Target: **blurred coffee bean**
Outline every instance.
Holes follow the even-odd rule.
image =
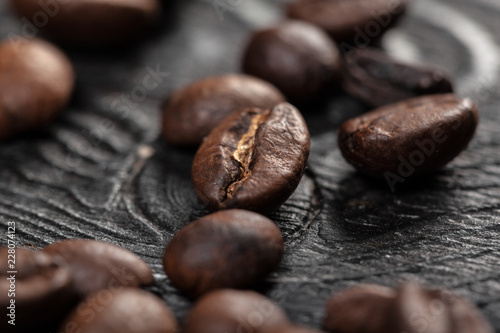
[[[440,70],[432,68],[407,64],[394,60],[383,52],[376,49],[366,48],[349,53],[346,57],[345,65],[343,69],[343,87],[345,91],[354,97],[358,98],[370,106],[377,107],[405,100],[417,96],[452,92],[453,90],[450,79]]]
[[[228,289],[212,291],[200,299],[193,307],[186,318],[183,333],[231,333],[250,332],[255,333],[270,332],[274,332],[280,329],[291,325],[287,316],[282,309],[269,299],[255,292],[249,291],[239,291]]]
[[[279,265],[284,251],[284,243],[279,229],[271,220],[259,214],[247,211],[234,209],[214,213],[192,222],[183,228],[175,235],[167,246],[163,258],[163,266],[173,285],[195,297],[213,289],[226,288],[241,288],[250,286],[258,282]]]
[[[421,286],[414,283],[405,283],[398,288],[398,296],[395,308],[399,316],[395,318],[401,322],[397,323],[402,327],[408,327],[408,333],[419,332],[450,332],[452,323],[449,319],[449,310],[441,299],[438,291],[424,290]],[[436,313],[430,313],[431,309],[431,305],[436,307]],[[417,317],[421,318],[422,322],[411,320]],[[430,321],[430,316],[432,316],[432,324]]]
[[[70,270],[72,277],[74,290],[78,293],[81,298],[103,289],[115,289],[129,286],[133,287],[152,284],[154,280],[151,269],[141,258],[129,251],[111,244],[90,240],[77,239],[75,240],[68,240],[55,243],[44,248],[43,252],[60,257],[65,261]]]
[[[407,282],[399,286],[396,290],[376,285],[361,285],[346,290],[331,298],[327,304],[324,325],[326,331],[332,333],[456,333],[474,332],[479,333],[493,333],[492,329],[477,308],[473,305],[449,291],[436,289],[427,289],[415,283]]]
[[[307,127],[299,111],[290,104],[282,103],[268,110],[255,108],[243,109],[235,112],[223,120],[207,137],[196,154],[192,168],[192,179],[196,193],[202,202],[212,210],[239,208],[264,213],[272,212],[288,199],[298,185],[305,169],[310,147],[310,139]]]
[[[292,101],[304,102],[312,99],[322,92],[332,89],[339,79],[342,61],[339,51],[333,41],[322,31],[318,28],[305,22],[293,21],[288,21],[273,27],[259,31],[253,34],[245,51],[243,61],[243,69],[245,73],[256,76],[272,83],[286,95]]]
[[[0,322],[0,328],[4,332],[10,332],[13,328],[17,332],[32,332],[55,323],[62,318],[76,300],[76,295],[72,293],[71,282],[71,276],[67,268],[48,254],[41,252],[36,252],[20,248],[13,250],[3,246],[0,250],[0,305],[5,315]]]
[[[398,295],[396,305],[398,315],[397,319],[400,326],[398,332],[419,333],[464,333],[468,332],[481,333],[493,333],[493,329],[489,325],[477,308],[473,305],[449,291],[443,290],[432,290],[426,289],[414,283],[409,282],[401,285],[398,289]]]
[[[493,328],[489,324],[484,316],[476,306],[465,299],[457,297],[454,299],[448,299],[447,301],[449,308],[450,315],[452,319],[452,330],[449,332],[460,333],[466,333],[470,332],[483,333],[493,333]]]
[[[326,315],[323,323],[323,327],[327,332],[352,333],[385,333],[392,332],[391,327],[391,316],[388,311],[392,309],[396,296],[395,291],[390,288],[376,285],[359,285],[348,289],[332,297],[328,302],[326,306]]]
[[[164,303],[161,299],[143,290],[126,288],[122,290],[103,290],[90,296],[80,304],[76,310],[62,323],[58,331],[62,333],[76,332],[83,333],[178,333],[178,324],[172,312]]]
[[[410,177],[430,172],[444,166],[457,156],[465,149],[475,133],[479,116],[477,108],[470,99],[462,99],[450,94],[419,97],[383,107],[345,122],[339,130],[338,143],[343,155],[347,161],[359,170],[366,174],[377,177],[384,177],[392,188],[398,183]]]
[[[36,39],[31,41],[19,40],[6,41],[0,44],[0,140],[8,139],[19,133],[38,129],[52,122],[59,112],[68,102],[72,93],[75,79],[72,66],[68,59],[60,50],[48,43]]]
[[[20,16],[26,17],[25,27],[31,31],[37,31],[41,29],[59,41],[78,47],[105,47],[124,44],[137,39],[142,36],[154,25],[159,21],[161,10],[161,3],[157,0],[115,0],[111,1],[105,0],[73,0],[69,1],[51,0],[9,0],[12,6]]]
[[[318,26],[325,30],[335,41],[352,43],[354,47],[362,47],[368,45],[372,40],[377,38],[389,27],[395,23],[406,7],[408,0],[351,0],[347,1],[343,0],[297,0],[288,5],[287,12],[289,18],[305,21]]]
[[[272,85],[259,79],[245,75],[230,74],[221,76],[206,78],[176,91],[171,95],[163,108],[163,135],[168,143],[179,146],[198,146],[202,141],[219,122],[236,110],[247,107],[270,108],[286,100],[284,96]]]

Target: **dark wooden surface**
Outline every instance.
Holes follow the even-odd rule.
[[[297,323],[320,327],[325,300],[335,292],[358,283],[378,283],[392,286],[409,277],[434,286],[449,287],[467,296],[481,308],[496,330],[500,332],[500,124],[498,76],[500,68],[500,3],[495,0],[460,0],[420,1],[414,0],[408,14],[380,41],[380,45],[399,58],[440,66],[456,79],[458,95],[470,97],[480,106],[482,121],[477,134],[469,149],[445,169],[436,174],[407,183],[392,194],[387,185],[361,177],[341,158],[336,143],[335,130],[344,120],[366,111],[362,105],[347,96],[336,94],[323,106],[304,112],[312,134],[312,149],[308,171],[293,197],[272,217],[282,230],[287,243],[285,257],[279,269],[259,289],[279,303]],[[181,320],[191,303],[172,287],[163,272],[160,258],[165,245],[175,232],[188,222],[207,213],[198,203],[191,187],[189,175],[193,152],[168,147],[159,138],[159,102],[174,88],[212,74],[238,71],[241,52],[250,31],[281,19],[280,1],[247,0],[220,18],[211,1],[183,1],[167,4],[164,27],[140,44],[113,52],[86,52],[66,49],[76,68],[79,83],[74,99],[55,124],[41,132],[0,144],[0,223],[4,231],[9,220],[17,223],[17,245],[39,247],[67,238],[92,238],[115,243],[142,256],[154,269],[157,284],[150,289],[160,294]],[[158,67],[170,74],[139,103],[129,95],[139,89],[150,68]],[[11,14],[2,0],[0,7],[0,37],[20,31],[20,21]]]

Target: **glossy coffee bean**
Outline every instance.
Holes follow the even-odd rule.
[[[228,289],[212,291],[200,299],[193,307],[186,318],[183,333],[231,333],[250,332],[254,333],[273,332],[291,325],[288,318],[282,309],[269,299],[253,291],[239,291]]]
[[[111,1],[105,0],[41,0],[10,0],[12,6],[19,15],[28,19],[24,24],[26,30],[31,31],[41,29],[59,41],[78,47],[104,47],[122,44],[139,38],[146,32],[159,20],[161,9],[161,3],[157,0],[115,0]]]
[[[441,71],[437,69],[421,66],[410,65],[393,59],[381,51],[371,48],[365,48],[349,53],[346,58],[345,65],[343,69],[343,88],[346,92],[371,106],[376,107],[385,105],[405,100],[416,96],[445,93],[449,93],[453,91],[452,85],[450,79]]]
[[[332,297],[328,302],[326,308],[326,315],[323,323],[323,327],[327,332],[352,333],[383,333],[392,332],[391,327],[391,319],[388,313],[392,309],[397,295],[393,289],[376,285],[359,285],[348,289]]]
[[[55,243],[44,248],[43,252],[62,258],[69,268],[72,275],[73,287],[80,297],[84,297],[88,295],[103,289],[114,289],[129,286],[133,287],[151,284],[154,280],[151,269],[141,258],[129,251],[108,243],[101,242],[90,240],[76,239],[78,240],[68,240]]]
[[[15,254],[6,247],[2,247],[0,251],[0,305],[3,310],[4,317],[0,323],[0,329],[9,333],[11,329],[16,328],[16,332],[27,331],[33,331],[54,323],[62,317],[73,303],[76,298],[71,289],[71,275],[67,268],[48,254],[20,248],[15,249]],[[15,325],[11,325],[8,321],[12,321]]]
[[[234,209],[214,213],[192,222],[180,230],[172,239],[167,246],[163,258],[163,263],[165,271],[172,282],[176,287],[192,296],[198,296],[211,290],[223,288],[242,288],[250,286],[258,282],[279,265],[284,251],[284,244],[280,231],[272,221],[265,217],[256,213]]]
[[[256,32],[251,38],[244,54],[243,63],[244,72],[258,77],[272,83],[286,95],[290,100],[302,102],[310,100],[320,93],[331,89],[337,83],[340,73],[342,59],[336,46],[323,31],[314,26],[304,22],[290,21],[267,29]]]
[[[178,332],[178,324],[172,312],[161,299],[148,292],[138,289],[127,288],[120,290],[103,290],[90,296],[80,304],[76,310],[63,322],[57,332],[64,333],[76,332],[83,333],[172,333]]]
[[[207,78],[196,82],[173,93],[163,108],[163,135],[168,143],[179,146],[198,146],[214,127],[230,114],[239,109],[249,107],[255,107],[267,109],[285,101],[284,96],[271,84],[251,76],[234,74]]]
[[[299,111],[290,104],[282,103],[268,110],[255,108],[243,109],[235,112],[223,120],[207,137],[196,154],[192,168],[192,179],[196,194],[212,210],[239,208],[264,213],[268,213],[276,209],[287,200],[299,184],[306,166],[309,153],[310,139],[307,127]]]
[[[72,93],[74,84],[74,74],[72,66],[67,58],[60,50],[48,43],[38,40],[7,42],[0,43],[0,140],[8,139],[19,133],[40,128],[50,123],[68,102]]]
[[[461,151],[465,149],[473,136],[478,122],[478,109],[469,99],[462,99],[450,94],[419,97],[383,107],[345,122],[339,130],[338,141],[339,146],[345,159],[359,170],[369,175],[377,177],[384,177],[389,183],[394,185],[409,177],[433,171],[445,165],[456,157]]]
[[[343,0],[297,0],[287,6],[287,13],[289,18],[305,21],[318,26],[325,30],[334,40],[351,43],[357,47],[365,46],[380,35],[397,20],[404,11],[408,0],[351,0],[347,1]]]
[[[399,332],[403,331],[410,333],[464,333],[468,332],[481,333],[493,333],[493,330],[476,307],[468,302],[449,291],[443,290],[432,290],[426,289],[414,283],[404,283],[398,289],[398,295],[396,305],[398,315],[396,319],[399,325]]]

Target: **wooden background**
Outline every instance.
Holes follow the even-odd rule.
[[[415,279],[433,286],[446,286],[467,296],[481,308],[496,330],[500,332],[500,122],[498,81],[500,66],[500,3],[495,0],[447,0],[435,1],[413,0],[407,15],[377,43],[398,58],[440,66],[454,77],[459,95],[472,98],[480,107],[482,120],[477,134],[469,149],[445,169],[437,174],[406,183],[393,194],[386,184],[360,177],[341,157],[336,144],[335,131],[343,121],[366,111],[365,107],[348,96],[337,94],[323,105],[304,112],[312,134],[312,150],[307,173],[293,197],[272,217],[282,230],[286,241],[286,254],[279,270],[258,288],[283,306],[295,322],[320,327],[325,300],[339,290],[360,283],[376,283],[393,286],[403,279]],[[137,253],[153,267],[157,283],[151,290],[161,295],[181,320],[191,304],[172,287],[162,270],[161,257],[164,247],[175,232],[190,221],[207,213],[198,203],[190,184],[190,166],[194,152],[169,147],[159,138],[160,122],[159,103],[172,89],[212,74],[238,72],[242,49],[251,30],[281,20],[283,2],[266,0],[243,0],[220,16],[212,0],[201,1],[168,1],[163,27],[139,44],[111,52],[95,52],[66,49],[75,66],[78,77],[77,90],[71,104],[54,125],[41,132],[0,144],[0,224],[4,231],[9,221],[17,222],[17,245],[39,247],[67,238],[90,238],[111,242]],[[0,36],[5,37],[11,32],[20,33],[22,25],[2,1],[0,5]],[[140,96],[148,69],[157,69],[169,73],[156,88]],[[6,237],[2,235],[0,243],[7,244]]]

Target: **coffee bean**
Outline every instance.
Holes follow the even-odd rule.
[[[328,332],[353,333],[366,333],[391,332],[391,321],[388,312],[393,306],[397,294],[391,288],[375,285],[359,285],[348,289],[331,298],[328,302],[326,308],[326,315],[323,324],[323,328]]]
[[[371,106],[376,107],[401,101],[417,96],[452,92],[453,88],[450,80],[442,71],[429,67],[410,65],[393,59],[381,51],[370,48],[366,48],[352,52],[347,55],[343,72],[343,87],[346,92]]]
[[[173,333],[178,332],[178,324],[172,312],[164,303],[161,299],[149,293],[139,289],[126,288],[122,290],[103,290],[88,297],[61,325],[57,332],[62,333],[78,332],[83,333]]]
[[[8,139],[18,133],[37,129],[50,123],[67,103],[72,93],[74,84],[74,74],[72,66],[66,56],[59,50],[48,43],[38,40],[20,41],[4,42],[0,44],[0,140]]]
[[[425,290],[419,285],[412,283],[406,283],[399,287],[398,300],[396,304],[396,308],[399,316],[395,319],[401,321],[397,324],[408,328],[407,332],[451,332],[451,322],[448,318],[449,312],[442,300],[440,300],[439,293],[434,291]],[[420,326],[424,323],[417,323],[420,327],[413,327],[414,323],[410,322],[410,316],[418,316],[426,321],[426,325]],[[431,304],[436,307],[436,313],[432,313]],[[432,320],[426,320],[426,316],[432,316]],[[429,326],[427,322],[431,322]]]
[[[181,290],[195,297],[214,289],[225,288],[241,288],[250,286],[258,282],[279,265],[284,251],[283,239],[277,226],[269,219],[256,213],[234,209],[214,213],[192,222],[183,228],[175,235],[167,246],[163,258],[163,265],[166,273],[174,285]]]
[[[323,31],[314,26],[304,22],[290,21],[267,29],[256,32],[252,37],[245,51],[243,61],[243,68],[244,72],[261,78],[272,83],[279,89],[291,100],[301,102],[307,101],[326,91],[339,80],[342,60],[339,52],[336,46]]]
[[[24,24],[25,28],[29,31],[37,31],[41,29],[59,41],[78,47],[104,47],[122,44],[139,38],[160,19],[161,3],[157,0],[115,0],[111,1],[103,0],[42,1],[36,0],[11,0],[11,5],[19,15],[28,19]]]
[[[183,333],[218,333],[222,332],[229,333],[251,332],[254,333],[271,332],[291,325],[287,316],[276,304],[269,299],[257,293],[250,291],[239,291],[228,289],[212,291],[199,300],[190,311],[186,319]]]
[[[15,249],[15,254],[6,247],[2,247],[0,251],[0,305],[5,315],[0,322],[0,327],[5,333],[14,327],[19,331],[33,331],[54,323],[63,316],[76,299],[71,288],[71,277],[69,272],[61,263],[47,254],[20,248]],[[8,321],[16,324],[11,326]],[[18,273],[7,273],[13,271]]]
[[[259,79],[245,75],[230,74],[221,76],[207,78],[194,83],[173,93],[163,108],[163,134],[168,143],[179,146],[198,146],[202,141],[219,122],[236,110],[247,107],[270,108],[286,100],[284,96],[272,85]]]
[[[401,285],[395,290],[389,288],[373,285],[362,285],[351,288],[331,298],[327,305],[324,327],[327,332],[336,333],[449,333],[455,332],[464,333],[468,332],[487,333],[493,333],[492,329],[476,307],[449,291],[436,289],[427,289],[415,283],[407,282]]]
[[[134,286],[147,285],[153,283],[154,279],[150,267],[141,259],[131,252],[111,244],[90,240],[78,239],[80,240],[68,240],[52,244],[44,248],[43,252],[59,256],[64,260],[70,269],[73,281],[73,287],[80,297],[84,297],[90,294],[103,289],[114,289],[129,286]]]
[[[452,328],[449,332],[460,333],[467,333],[471,332],[482,333],[493,333],[493,330],[483,315],[476,306],[464,299],[458,297],[452,301],[448,300],[449,305],[450,316],[452,319]]]
[[[409,282],[399,286],[396,307],[398,314],[396,318],[400,326],[398,332],[419,333],[464,333],[468,332],[481,333],[493,333],[492,329],[475,306],[454,294],[450,291],[442,290],[428,290],[414,283]]]
[[[239,208],[264,213],[268,213],[278,208],[293,192],[299,184],[305,168],[309,153],[310,139],[307,127],[299,111],[288,103],[282,103],[268,110],[253,108],[243,109],[235,112],[222,121],[210,134],[200,147],[194,159],[192,170],[192,179],[197,196],[212,210]]]
[[[461,99],[450,94],[419,97],[383,107],[345,122],[339,130],[338,143],[343,155],[347,161],[359,170],[369,175],[377,177],[385,177],[388,182],[393,185],[409,177],[430,172],[442,167],[455,158],[461,151],[465,149],[473,136],[478,122],[478,109],[469,99]]]
[[[364,47],[374,39],[378,37],[390,26],[395,23],[398,17],[403,13],[408,0],[351,0],[347,1],[343,0],[298,0],[287,6],[287,13],[289,18],[306,21],[322,28],[335,40],[344,42],[353,43],[355,47]],[[342,50],[343,43],[340,44]]]

